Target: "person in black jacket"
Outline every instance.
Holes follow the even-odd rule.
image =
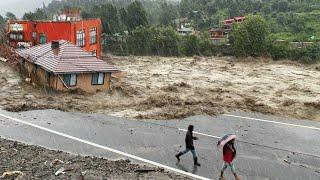
[[[176,157],[179,163],[180,159],[180,155],[181,156],[185,154],[190,151],[191,151],[192,155],[193,155],[194,165],[196,166],[200,166],[200,164],[198,162],[196,153],[195,148],[193,142],[193,140],[198,140],[198,138],[193,136],[193,131],[194,127],[193,125],[189,125],[188,128],[188,132],[187,130],[185,141],[186,145],[186,149],[184,151],[180,152],[176,155]]]

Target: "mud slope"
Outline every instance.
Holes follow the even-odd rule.
[[[150,178],[159,180],[172,179],[188,179],[184,177],[167,172],[162,169],[152,167],[148,167],[144,165],[133,164],[128,160],[109,161],[107,159],[95,157],[85,157],[78,155],[74,155],[60,151],[55,151],[31,145],[28,145],[13,141],[11,141],[0,138],[0,162],[2,166],[0,167],[1,179],[14,179],[27,180],[31,179],[35,180],[52,179],[77,179],[81,180],[88,179],[150,179]],[[142,170],[148,170],[151,172],[145,173],[138,173]],[[61,173],[56,173],[61,169]]]
[[[113,90],[107,93],[99,92],[95,94],[49,93],[40,88],[35,89],[30,85],[23,83],[16,84],[19,80],[16,74],[3,64],[0,64],[1,106],[8,110],[15,111],[52,108],[68,111],[97,112],[112,115],[134,118],[174,119],[201,114],[213,115],[237,109],[268,113],[299,118],[305,118],[320,121],[320,72],[314,66],[307,66],[286,62],[275,62],[252,59],[239,61],[229,58],[203,58],[199,57],[187,58],[143,57],[121,57],[107,56],[104,60],[117,66],[127,74],[122,82],[114,82]]]

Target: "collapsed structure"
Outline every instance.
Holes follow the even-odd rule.
[[[111,73],[118,72],[118,69],[108,64],[85,51],[70,42],[64,40],[60,40],[45,44],[36,46],[26,49],[21,49],[15,50],[20,57],[20,66],[23,74],[27,77],[31,79],[31,81],[41,86],[48,87],[55,90],[63,91],[75,89],[80,89],[83,91],[91,93],[100,90],[102,91],[111,89],[110,88]]]

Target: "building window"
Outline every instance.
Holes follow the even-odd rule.
[[[33,40],[36,40],[37,36],[37,32],[32,32],[32,36]]]
[[[80,30],[76,32],[76,45],[81,47],[85,46],[85,32],[82,30]]]
[[[45,44],[47,41],[46,34],[43,33],[39,35],[39,43],[41,44]]]
[[[63,80],[66,85],[71,87],[72,86],[76,86],[77,81],[77,77],[76,74],[67,74],[63,76]]]
[[[23,39],[23,34],[21,33],[11,33],[9,36],[11,40],[22,41]]]
[[[37,45],[37,32],[32,32],[33,44],[36,45]]]
[[[104,83],[104,73],[96,73],[92,74],[92,85],[103,85]]]
[[[97,41],[97,28],[91,28],[90,31],[90,44],[95,44]]]

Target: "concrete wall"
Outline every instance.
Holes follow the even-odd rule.
[[[85,31],[85,41],[86,43],[83,49],[89,52],[91,52],[94,50],[98,51],[97,52],[97,57],[100,58],[101,58],[102,51],[102,47],[101,42],[102,42],[101,38],[102,30],[102,24],[100,19],[92,19],[88,20],[81,21],[75,22],[73,22],[72,25],[71,29],[72,29],[74,35],[71,39],[71,43],[72,41],[75,45],[76,43],[76,31],[81,30],[81,29]],[[90,44],[90,29],[92,28],[97,28],[97,42],[93,44]]]
[[[48,87],[53,87],[54,89],[54,76],[47,76],[46,71],[42,68],[40,66],[36,66],[36,65],[31,63],[27,61],[25,61],[22,71],[27,78],[31,78],[31,82],[37,84],[37,85],[43,87],[41,86]]]
[[[77,81],[76,86],[70,87],[67,88],[63,83],[63,75],[57,76],[55,77],[57,82],[56,85],[55,89],[62,91],[65,91],[75,89],[80,89],[87,92],[92,93],[96,92],[98,90],[102,91],[109,90],[110,88],[110,82],[111,74],[109,73],[105,73],[104,82],[104,84],[102,85],[93,85],[91,84],[92,78],[92,74],[77,74]]]
[[[33,21],[17,20],[13,20],[9,21],[8,25],[17,23],[23,25],[23,41],[21,42],[26,42],[32,45],[39,45],[40,35],[42,33],[46,34],[46,39],[48,43],[54,40],[64,40],[72,42],[74,44],[76,44],[76,31],[83,29],[85,32],[85,43],[86,43],[84,47],[81,47],[86,51],[91,52],[95,50],[97,51],[97,58],[101,58],[102,49],[101,44],[102,24],[100,19],[88,19],[90,20],[72,21]],[[89,30],[94,27],[97,28],[97,43],[93,44],[90,44],[90,37]],[[17,46],[17,41],[10,40],[10,46]],[[36,41],[35,42],[32,36],[32,31],[37,33]],[[9,32],[9,29],[6,31]]]

